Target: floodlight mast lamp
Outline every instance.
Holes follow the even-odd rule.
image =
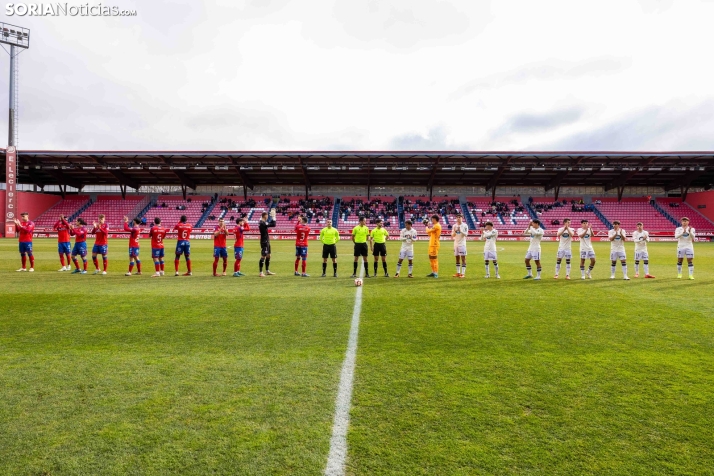
[[[18,118],[17,110],[18,102],[18,67],[17,56],[24,50],[29,48],[30,34],[29,29],[0,22],[0,43],[10,57],[9,106],[8,145],[5,152],[6,172],[6,203],[4,220],[5,224],[3,232],[5,237],[14,236],[16,231],[14,221],[17,217],[17,144],[18,130],[17,126]],[[9,51],[4,46],[9,45]]]

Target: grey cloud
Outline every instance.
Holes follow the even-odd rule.
[[[714,106],[714,98],[711,98],[694,107],[685,107],[674,101],[665,105],[645,108],[630,114],[622,119],[614,121],[592,130],[575,134],[549,144],[530,147],[531,149],[562,150],[708,150],[714,148],[714,138],[711,133],[714,128],[714,120],[711,111]]]
[[[421,151],[434,150],[466,150],[470,148],[467,144],[448,143],[447,133],[448,131],[445,126],[441,125],[430,129],[426,135],[422,135],[417,133],[407,133],[393,138],[389,143],[389,150],[417,150]]]
[[[209,109],[187,115],[184,121],[185,126],[201,133],[211,132],[209,133],[234,138],[234,143],[250,143],[244,139],[250,136],[268,136],[273,141],[280,145],[285,144],[289,139],[287,122],[281,113],[260,103],[237,103],[230,107],[216,108]]]
[[[307,19],[303,26],[303,36],[323,46],[333,47],[337,46],[353,48],[378,48],[401,52],[412,51],[416,48],[431,45],[455,44],[479,34],[491,20],[490,1],[462,2],[457,7],[453,2],[437,1],[395,0],[387,2],[378,0],[337,0],[333,8],[334,22],[316,24]]]
[[[555,110],[543,113],[535,114],[526,113],[514,115],[497,128],[492,135],[493,138],[498,138],[512,134],[538,132],[552,129],[575,122],[582,116],[585,111],[583,107],[576,106],[568,108]]]
[[[510,71],[474,79],[464,84],[452,92],[449,96],[449,100],[457,100],[477,90],[494,88],[509,84],[523,83],[534,80],[575,79],[587,76],[595,76],[620,72],[630,67],[633,61],[629,58],[606,56],[574,62],[553,59],[529,64]]]

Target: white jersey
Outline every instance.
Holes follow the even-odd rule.
[[[481,236],[481,240],[485,240],[484,247],[484,252],[495,252],[497,251],[496,247],[496,243],[498,235],[498,232],[495,228],[490,231],[484,229]]]
[[[455,224],[453,227],[452,232],[456,233],[453,239],[454,241],[454,248],[462,247],[466,246],[466,242],[468,234],[469,229],[467,223],[462,223],[461,225]]]
[[[579,241],[580,245],[579,249],[582,254],[583,251],[590,252],[594,251],[591,241],[592,237],[590,232],[586,233],[586,230],[580,227],[577,231],[578,236],[581,236]]]
[[[611,241],[611,251],[623,252],[625,251],[626,231],[620,227],[620,231],[616,231],[612,229],[608,231],[608,238],[612,239],[614,236],[614,240]]]
[[[636,231],[632,232],[632,238],[635,243],[635,252],[647,252],[647,242],[649,239],[649,233],[643,230],[642,232]]]
[[[560,234],[558,251],[566,250],[571,250],[572,240],[572,234],[566,230],[564,226],[558,229],[558,234]]]
[[[695,237],[695,229],[692,227],[688,227],[688,231],[685,232],[684,228],[680,226],[676,229],[675,233],[675,237],[678,241],[678,249],[693,249],[693,244]]]
[[[541,252],[541,240],[545,231],[541,228],[530,227],[527,233],[530,234],[531,239],[529,246],[528,251],[535,252]]]
[[[401,249],[403,251],[413,251],[413,242],[417,240],[418,235],[416,229],[412,228],[410,231],[405,228],[400,231],[400,241],[402,242]]]

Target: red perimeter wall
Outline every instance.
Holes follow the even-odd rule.
[[[700,213],[710,220],[714,221],[714,191],[708,191],[704,192],[688,193],[687,196],[686,202]],[[706,208],[698,208],[699,205],[706,205]]]
[[[27,211],[30,215],[30,219],[33,220],[61,200],[60,195],[54,195],[29,192],[17,192],[17,204],[18,202],[17,214],[19,217],[19,213]],[[0,209],[3,215],[5,214],[5,190],[0,190]],[[1,232],[4,233],[4,225],[3,223]]]

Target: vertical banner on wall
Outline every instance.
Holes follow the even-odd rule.
[[[15,146],[9,146],[6,150],[6,187],[5,225],[4,229],[5,237],[13,237],[16,232],[16,227],[14,221],[17,215],[17,194],[16,189],[17,167],[17,154]]]

